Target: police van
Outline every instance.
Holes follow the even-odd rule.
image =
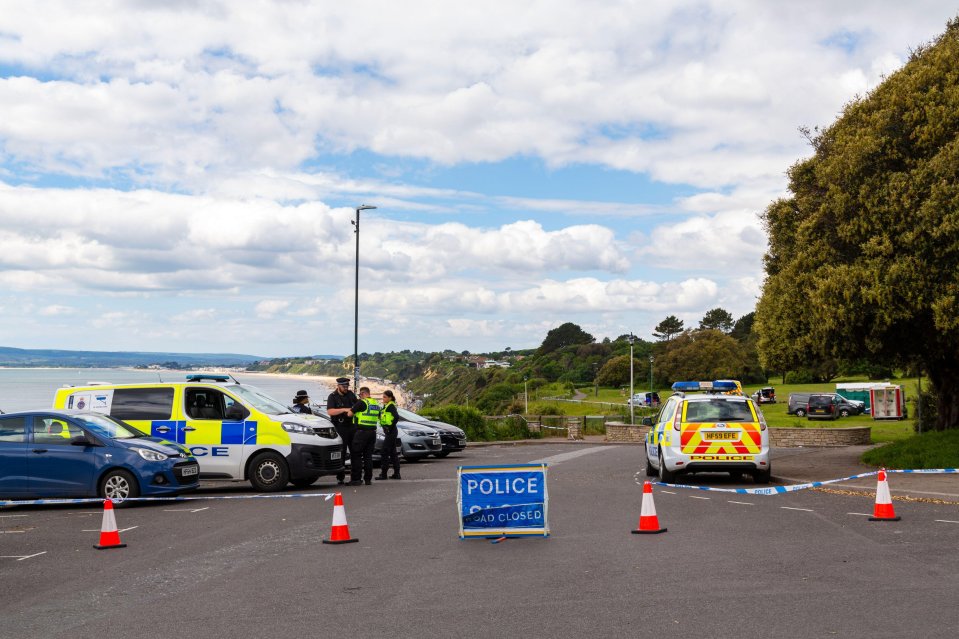
[[[756,483],[769,483],[771,474],[768,428],[761,411],[752,399],[737,393],[737,382],[730,380],[709,382],[675,382],[672,387],[674,393],[667,400],[655,418],[644,418],[642,423],[651,427],[645,441],[647,476],[658,476],[662,482],[673,482],[678,474],[701,472],[727,472],[736,480],[746,473],[750,474]]]
[[[317,416],[291,413],[288,407],[252,386],[241,384],[227,375],[192,374],[186,376],[187,382],[172,382],[117,384],[90,383],[86,386],[70,386],[56,390],[54,408],[94,411],[120,419],[146,434],[186,446],[200,463],[200,479],[249,480],[256,490],[266,492],[281,491],[289,482],[298,487],[308,486],[322,476],[335,474],[343,469],[342,441],[329,421]]]

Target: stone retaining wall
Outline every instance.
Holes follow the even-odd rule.
[[[770,427],[770,445],[774,447],[830,447],[856,445],[867,445],[871,443],[871,426],[831,428],[794,428]],[[606,441],[625,443],[642,443],[649,429],[649,426],[634,425],[618,422],[607,422],[606,427]]]

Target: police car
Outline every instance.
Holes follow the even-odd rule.
[[[698,382],[674,382],[673,392],[655,418],[644,418],[642,423],[651,427],[645,441],[647,476],[658,476],[662,482],[673,482],[679,474],[702,472],[728,472],[735,480],[746,473],[751,474],[756,483],[768,483],[771,475],[771,465],[769,457],[769,434],[766,422],[759,408],[752,399],[738,394],[726,394],[738,390],[734,381]]]

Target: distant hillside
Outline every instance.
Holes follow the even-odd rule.
[[[209,365],[230,366],[245,366],[266,358],[260,356],[240,354],[192,353],[79,351],[46,349],[20,349],[0,346],[0,366],[33,367],[47,366],[84,367],[146,366],[153,364],[164,364],[175,363],[184,367]]]

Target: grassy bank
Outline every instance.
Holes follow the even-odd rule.
[[[950,468],[959,468],[959,430],[948,430],[950,431],[927,433],[909,437],[866,452],[862,458],[866,464],[896,469]]]

